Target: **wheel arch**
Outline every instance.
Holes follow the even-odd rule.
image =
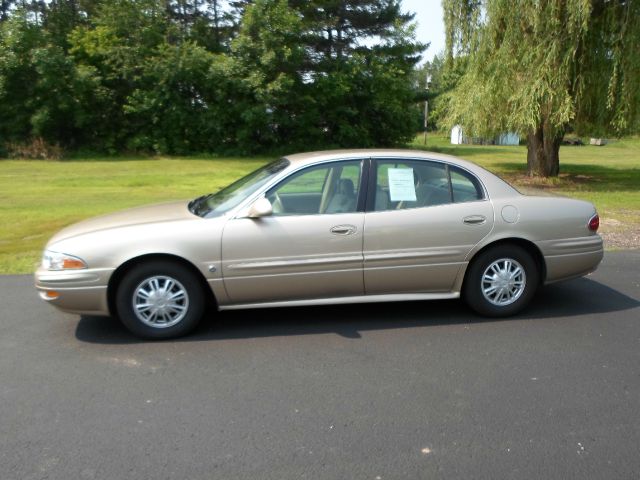
[[[157,261],[167,261],[182,265],[191,271],[198,280],[206,299],[207,307],[212,307],[217,308],[217,301],[214,294],[202,272],[192,263],[182,257],[176,255],[160,253],[155,253],[151,254],[146,254],[135,257],[128,260],[122,264],[114,271],[109,280],[107,290],[107,301],[110,315],[117,316],[116,301],[116,293],[119,285],[127,273],[138,266],[148,262]]]
[[[497,246],[506,245],[513,245],[521,247],[530,254],[534,260],[539,271],[539,285],[544,284],[546,277],[546,263],[543,254],[537,245],[532,241],[516,237],[509,237],[496,240],[487,244],[473,254],[474,255],[470,258],[461,283],[461,291],[464,291],[464,285],[468,276],[469,266],[484,252]]]

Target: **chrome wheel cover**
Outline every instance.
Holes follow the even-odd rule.
[[[184,286],[174,278],[159,275],[148,278],[141,282],[134,290],[132,300],[133,310],[136,316],[143,324],[155,328],[167,328],[176,325],[186,316],[189,306],[189,299],[188,294]]]
[[[481,288],[484,298],[490,303],[495,306],[503,307],[511,304],[518,300],[524,292],[526,284],[526,276],[525,271],[521,264],[515,260],[510,258],[503,258],[494,261],[486,268],[482,276],[481,284]]]

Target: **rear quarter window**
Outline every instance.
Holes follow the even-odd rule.
[[[454,203],[458,203],[481,200],[484,199],[484,193],[481,185],[478,179],[470,173],[457,167],[449,166],[452,191]]]

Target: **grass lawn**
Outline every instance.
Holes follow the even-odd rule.
[[[46,242],[55,232],[65,226],[85,218],[134,206],[177,199],[194,198],[199,195],[217,190],[271,159],[263,158],[237,159],[192,158],[184,159],[173,158],[139,159],[119,158],[115,160],[61,161],[29,161],[0,160],[0,273],[28,273],[34,270]]]
[[[117,159],[103,159],[54,161],[26,161],[0,160],[0,273],[28,273],[34,270],[46,241],[59,229],[83,218],[142,204],[192,197],[216,190],[272,158],[214,158],[200,157],[139,159],[122,157]],[[615,235],[626,241],[637,237],[640,229],[640,138],[629,138],[601,147],[561,147],[561,176],[555,179],[532,179],[526,176],[526,147],[450,145],[446,137],[430,135],[425,148],[420,136],[410,147],[437,151],[462,157],[480,164],[502,176],[521,188],[542,188],[552,192],[592,201],[601,212],[604,233],[612,235],[608,246],[616,246]]]

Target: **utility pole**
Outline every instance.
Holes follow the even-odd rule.
[[[424,118],[424,143],[426,146],[427,142],[427,137],[428,117],[428,110],[429,108],[428,103],[428,99],[425,99]],[[425,83],[425,89],[427,93],[428,93],[431,81],[431,75],[427,74],[426,76]]]

